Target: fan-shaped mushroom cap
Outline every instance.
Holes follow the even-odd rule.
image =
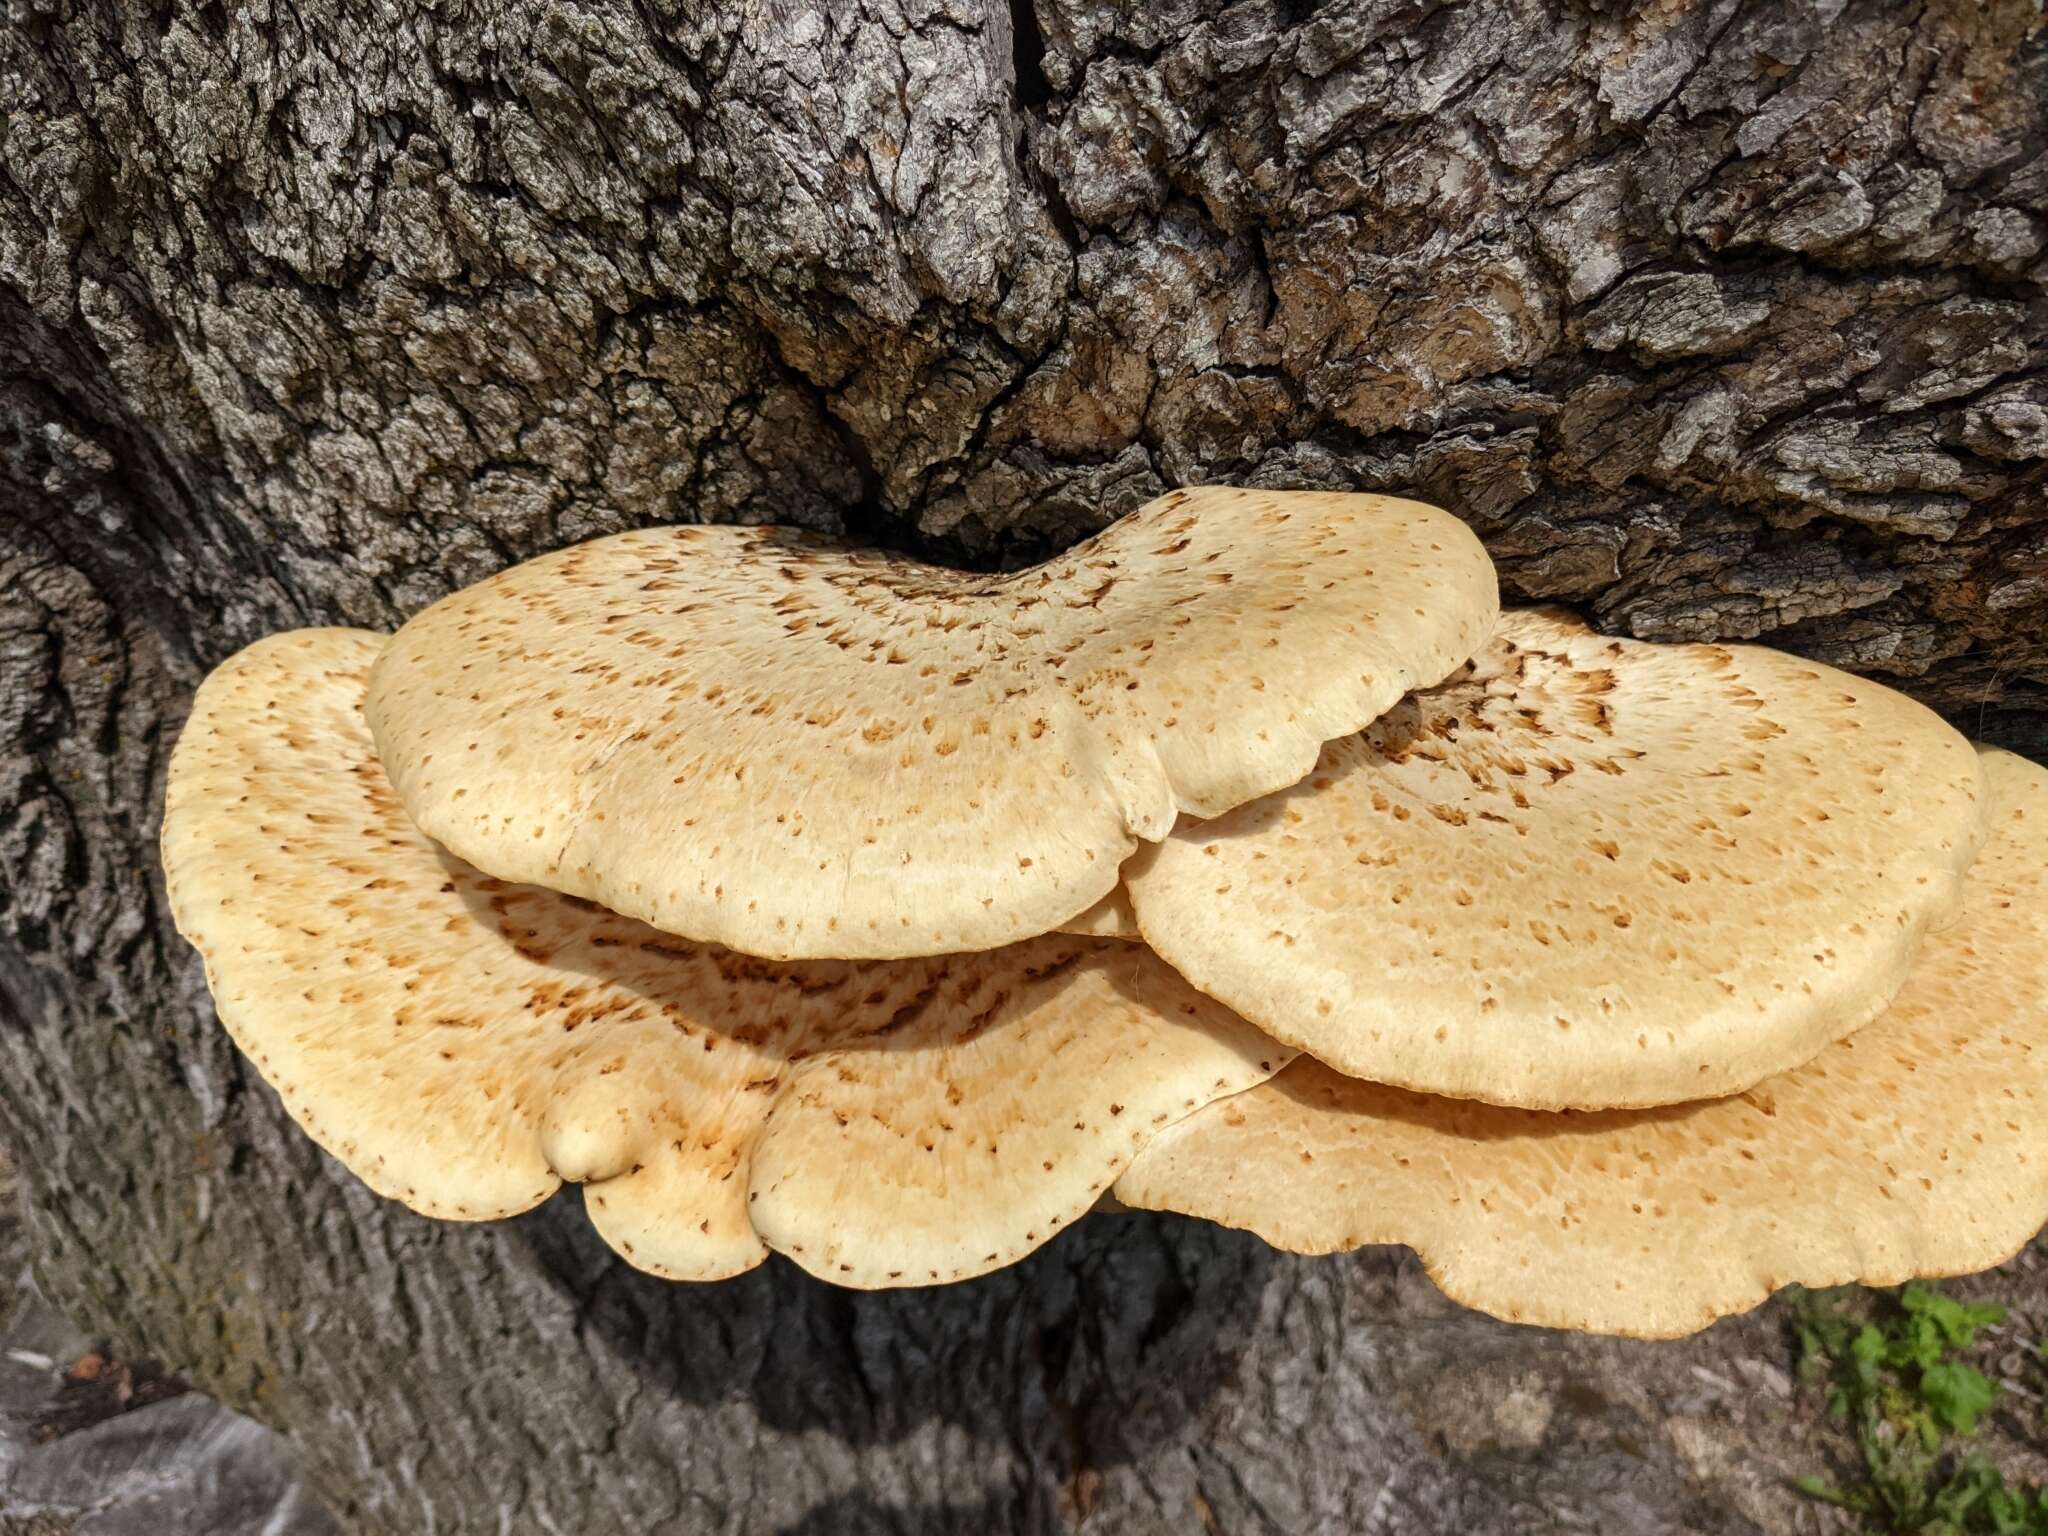
[[[1802,1061],[1875,1015],[1903,981],[1926,927],[1950,916],[1981,833],[1981,776],[1971,745],[1926,708],[1885,687],[1795,657],[1751,647],[1663,646],[1608,639],[1557,613],[1506,613],[1493,640],[1454,679],[1406,700],[1360,734],[1329,745],[1307,783],[1212,821],[1187,826],[1125,867],[1124,882],[1146,943],[1190,980],[1264,1029],[1354,1077],[1530,1108],[1646,1106],[1732,1093]]]
[[[1896,1284],[1909,1278],[1971,1272],[2003,1262],[2048,1221],[2048,772],[2006,753],[1986,756],[1994,804],[1992,836],[1969,877],[1960,921],[1929,938],[1911,978],[1879,1019],[1802,1066],[1728,1099],[1650,1110],[1549,1114],[1425,1096],[1345,1078],[1307,1057],[1261,1087],[1211,1106],[1167,1131],[1139,1156],[1113,1189],[1130,1206],[1179,1211],[1252,1230],[1282,1249],[1319,1254],[1377,1242],[1413,1245],[1438,1284],[1455,1300],[1510,1320],[1608,1333],[1674,1337],[1756,1304],[1783,1285]]]
[[[1491,563],[1464,525],[1432,507],[1377,496],[1197,490],[1162,497],[1046,567],[992,577],[922,566],[781,529],[673,527],[626,533],[532,560],[432,606],[403,626],[374,668],[367,710],[385,767],[413,820],[452,851],[494,875],[583,896],[670,931],[778,958],[910,956],[984,949],[1048,931],[1104,896],[1138,840],[1164,837],[1182,808],[1210,815],[1300,779],[1325,740],[1361,727],[1412,687],[1442,678],[1474,651],[1498,611]]]
[[[1016,1259],[1087,1209],[1137,1147],[1170,1119],[1269,1076],[1289,1055],[1183,983],[1146,952],[1110,941],[1047,937],[991,953],[910,962],[779,965],[676,939],[568,897],[488,879],[438,849],[408,823],[376,761],[360,703],[380,637],[342,629],[274,636],[233,658],[205,682],[171,761],[163,853],[174,915],[203,956],[221,1019],[306,1130],[374,1188],[433,1216],[490,1219],[534,1206],[564,1178],[582,1181],[599,1231],[636,1265],[671,1277],[712,1279],[752,1267],[770,1245],[843,1285],[876,1286],[962,1278]]]

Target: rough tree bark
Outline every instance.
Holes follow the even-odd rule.
[[[1467,517],[1496,551],[1511,596],[1568,600],[1613,629],[1653,638],[1758,637],[1893,679],[1985,735],[2039,750],[2048,735],[2048,67],[2032,1],[1253,1],[981,0],[450,0],[431,8],[361,0],[8,0],[0,30],[0,1126],[25,1168],[42,1285],[85,1324],[155,1354],[297,1437],[337,1510],[369,1531],[1394,1529],[1535,1530],[1562,1519],[1741,1531],[1755,1512],[1703,1492],[1698,1448],[1632,1427],[1677,1393],[1649,1350],[1547,1339],[1448,1314],[1386,1255],[1296,1263],[1235,1236],[1137,1217],[1090,1222],[1017,1271],[934,1295],[841,1295],[776,1265],[719,1289],[667,1287],[621,1268],[568,1206],[492,1228],[441,1227],[375,1201],[295,1134],[212,1020],[197,964],[166,921],[153,844],[163,762],[196,679],[241,643],[293,624],[381,625],[514,559],[598,532],[672,518],[797,521],[958,559],[1020,561],[1078,536],[1168,485],[1205,480],[1414,489]],[[1444,1427],[1472,1380],[1521,1374],[1540,1414],[1495,1395],[1486,1433]]]

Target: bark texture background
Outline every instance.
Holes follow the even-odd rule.
[[[0,40],[0,1130],[21,1155],[42,1283],[89,1327],[151,1352],[294,1434],[338,1509],[364,1531],[1051,1530],[1537,1529],[1640,1518],[1743,1531],[1756,1512],[1701,1495],[1702,1450],[1639,1432],[1660,1380],[1650,1352],[1556,1341],[1442,1313],[1384,1256],[1299,1264],[1237,1237],[1136,1218],[1088,1224],[1018,1271],[931,1296],[826,1292],[779,1265],[715,1291],[665,1287],[619,1268],[562,1206],[489,1230],[438,1227],[376,1202],[313,1152],[233,1054],[165,917],[153,847],[162,765],[196,679],[242,643],[293,624],[382,626],[512,560],[602,531],[674,518],[797,521],[952,558],[1017,562],[1074,539],[1167,486],[1203,480],[1410,489],[1464,515],[1491,543],[1512,596],[1569,600],[1608,627],[1650,638],[1757,637],[1897,681],[1982,734],[2039,751],[2048,735],[2048,55],[2032,0],[1372,3],[990,0],[447,0],[431,7],[346,0],[5,0]],[[1615,1385],[1528,1435],[1452,1433],[1437,1422],[1470,1377],[1504,1403],[1519,1370],[1552,1395],[1595,1377]]]

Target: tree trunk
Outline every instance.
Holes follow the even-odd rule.
[[[1144,1531],[1756,1529],[1775,1494],[1728,1471],[1690,1367],[1763,1368],[1770,1324],[1750,1319],[1681,1347],[1564,1340],[1453,1313],[1388,1254],[1293,1261],[1245,1237],[1147,1217],[1091,1220],[1018,1269],[936,1293],[859,1295],[824,1289],[780,1262],[725,1286],[669,1286],[623,1268],[568,1200],[497,1226],[442,1226],[376,1200],[299,1136],[212,1019],[197,960],[169,928],[154,850],[163,763],[198,677],[246,641],[298,624],[383,626],[510,561],[603,531],[679,518],[801,522],[962,561],[1018,562],[1070,541],[1168,486],[1210,480],[1411,490],[1467,517],[1495,550],[1510,598],[1568,600],[1611,629],[1654,639],[1758,638],[1893,680],[1981,735],[2039,752],[2048,739],[2048,60],[2032,0],[1385,3],[883,0],[858,8],[748,0],[449,0],[434,8],[342,1],[11,0],[0,41],[0,1126],[23,1166],[41,1285],[70,1313],[294,1435],[335,1509],[361,1531]]]

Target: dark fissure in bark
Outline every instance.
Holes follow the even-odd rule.
[[[1052,92],[1043,70],[1045,43],[1035,12],[1027,0],[1012,0],[1009,9],[1013,38],[1013,61],[1016,106],[1025,111],[1044,106],[1051,98]]]

